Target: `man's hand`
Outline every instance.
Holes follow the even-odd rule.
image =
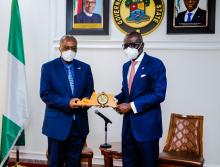
[[[124,114],[130,112],[132,109],[130,103],[123,103],[116,106],[118,107],[115,108],[118,113],[120,114]]]
[[[77,98],[72,98],[70,101],[69,105],[71,109],[76,108],[78,108],[79,107],[77,103],[77,101],[81,100]]]

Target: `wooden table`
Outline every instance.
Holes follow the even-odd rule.
[[[101,152],[101,153],[104,157],[104,166],[107,167],[113,167],[113,159],[122,159],[121,144],[120,142],[110,142],[112,143],[108,143],[112,145],[112,147],[110,148],[99,148]]]

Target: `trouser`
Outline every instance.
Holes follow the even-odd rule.
[[[149,141],[140,142],[135,140],[130,124],[129,120],[128,122],[125,131],[124,135],[122,138],[122,153],[123,167],[156,167],[158,166],[159,146],[159,140]]]
[[[81,166],[80,162],[81,156],[81,154],[85,140],[85,137],[81,137],[79,130],[79,128],[75,120],[73,122],[70,133],[69,134],[66,140],[62,141],[59,141],[55,139],[48,137],[48,167],[79,167]]]

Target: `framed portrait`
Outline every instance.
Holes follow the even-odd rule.
[[[215,33],[215,0],[167,0],[167,33],[170,34],[200,34]]]
[[[66,34],[81,35],[108,35],[109,33],[109,0],[66,0]]]

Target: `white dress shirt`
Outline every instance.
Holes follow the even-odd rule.
[[[145,53],[144,54],[144,50],[141,54],[135,61],[137,61],[136,65],[135,66],[135,75],[137,71],[137,69],[138,69],[143,58]],[[131,102],[130,104],[132,109],[135,114],[138,113],[136,108],[134,102]],[[131,70],[131,64],[128,71],[127,80],[128,82],[129,80],[129,78]]]
[[[190,20],[192,21],[193,18],[198,8],[198,5],[197,8],[190,12],[187,10],[187,11],[184,18],[184,22],[187,22],[188,14],[188,13],[192,13]]]

